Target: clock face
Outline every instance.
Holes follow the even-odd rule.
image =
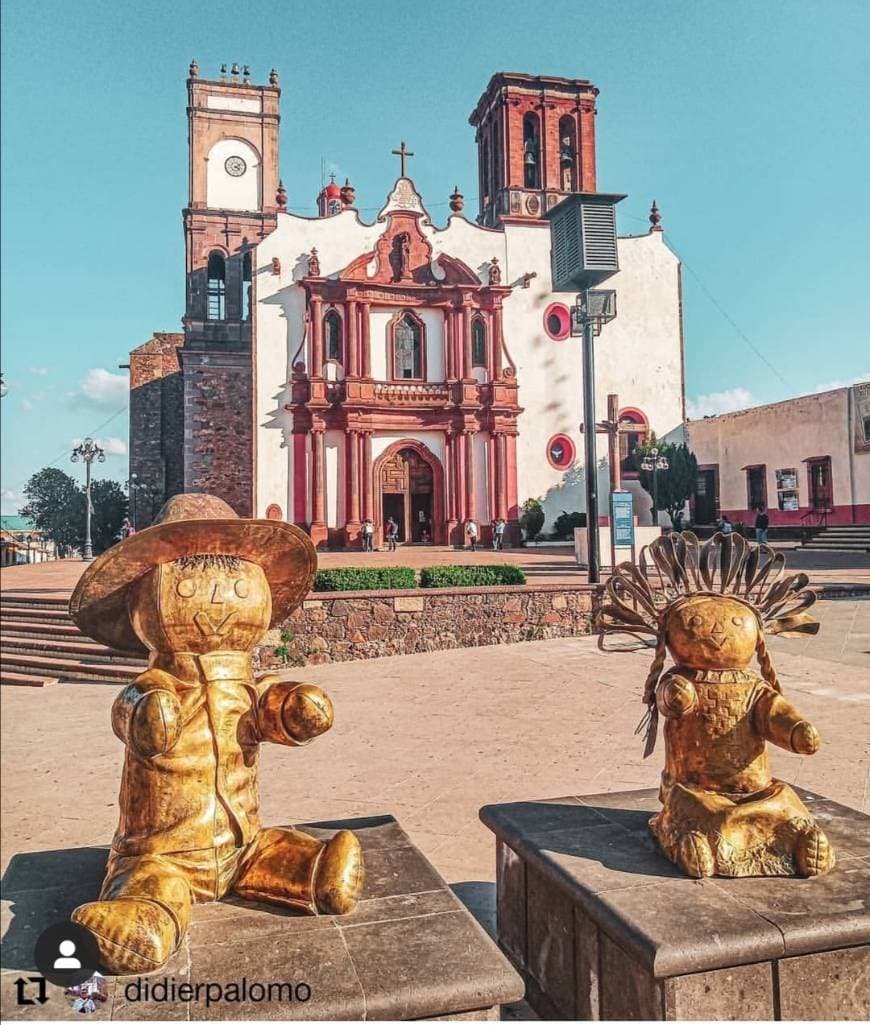
[[[243,176],[247,168],[245,160],[239,156],[229,156],[225,162],[225,170],[230,176],[237,177]]]

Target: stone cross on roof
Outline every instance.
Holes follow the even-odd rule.
[[[393,149],[392,154],[400,157],[400,177],[404,178],[406,175],[405,162],[407,157],[413,156],[416,154],[406,149],[405,141],[402,141],[399,149]]]

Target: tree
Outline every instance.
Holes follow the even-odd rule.
[[[32,476],[23,489],[28,503],[18,511],[33,521],[35,527],[40,530],[61,549],[82,549],[84,545],[86,510],[85,490],[68,474],[58,468],[45,468]],[[95,553],[99,554],[118,540],[122,523],[127,513],[127,498],[119,484],[112,480],[103,479],[92,481],[91,487],[92,505],[92,542]]]
[[[678,512],[682,510],[686,502],[694,492],[698,467],[697,460],[686,444],[659,443],[653,433],[643,444],[636,447],[633,454],[633,462],[639,473],[640,484],[652,497],[657,489],[657,508],[653,508],[653,522],[657,522],[657,510],[662,509],[667,511],[673,525]],[[657,479],[654,487],[653,471],[641,469],[641,463],[646,458],[652,459],[651,451],[657,447],[659,456],[664,457],[668,463],[668,470],[657,470]]]
[[[525,532],[526,540],[533,541],[539,535],[545,520],[545,513],[539,499],[530,498],[524,502],[520,519],[520,525]]]
[[[120,533],[123,522],[128,513],[128,499],[118,481],[107,479],[92,481],[91,489],[92,503],[92,540],[94,552],[98,554],[116,543],[120,538]]]
[[[46,468],[31,476],[24,488],[24,493],[28,500],[27,504],[19,510],[20,514],[32,520],[36,528],[44,532],[46,537],[60,549],[69,548],[81,548],[84,541],[85,519],[85,499],[84,492],[70,475],[57,468]]]

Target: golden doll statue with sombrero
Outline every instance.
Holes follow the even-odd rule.
[[[693,533],[672,533],[658,538],[642,552],[638,565],[622,563],[608,581],[600,618],[602,648],[609,633],[655,636],[655,657],[645,685],[647,739],[645,756],[653,750],[660,716],[664,719],[665,762],[660,791],[662,810],[649,824],[665,854],[690,876],[815,876],[831,870],[835,856],[826,836],[792,788],[770,774],[766,742],[802,755],[813,755],[821,744],[816,728],[784,698],[764,640],[764,633],[815,633],[819,626],[805,611],[816,599],[805,574],[784,575],[785,557],[765,545],[753,545],[737,534],[718,534],[702,545]],[[676,664],[662,675],[668,651]],[[761,673],[750,667],[756,655]]]
[[[261,742],[301,746],[331,728],[334,708],[326,694],[309,684],[254,678],[249,655],[270,625],[281,622],[307,595],[316,567],[316,554],[305,532],[285,522],[240,519],[226,503],[208,494],[185,494],[169,500],[153,526],[130,536],[93,561],[81,578],[70,601],[71,616],[86,635],[124,651],[148,651],[150,667],[119,694],[112,707],[112,728],[126,748],[119,802],[121,814],[99,900],[78,907],[71,917],[95,936],[105,968],[115,973],[141,973],[159,968],[184,939],[192,903],[218,900],[230,893],[315,914],[343,914],[355,908],[364,874],[360,845],[353,833],[342,829],[328,843],[291,828],[262,828],[259,820],[258,749]]]

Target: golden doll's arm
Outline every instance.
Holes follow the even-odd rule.
[[[665,718],[676,718],[691,710],[697,704],[697,693],[693,682],[677,673],[669,672],[661,679],[656,692],[656,701],[659,713]]]
[[[303,745],[331,728],[334,718],[334,710],[331,700],[321,689],[313,685],[292,681],[282,681],[271,674],[260,679],[257,685],[260,692],[257,711],[261,740],[292,746]]]
[[[177,742],[182,730],[181,708],[175,689],[174,678],[169,674],[157,669],[149,669],[121,691],[114,701],[112,709],[112,727],[117,737],[143,757],[149,758],[159,754],[168,753]]]
[[[767,740],[786,750],[803,754],[814,754],[820,748],[820,740],[817,730],[805,717],[777,692],[771,689],[762,695],[756,704],[753,713],[757,729]]]

